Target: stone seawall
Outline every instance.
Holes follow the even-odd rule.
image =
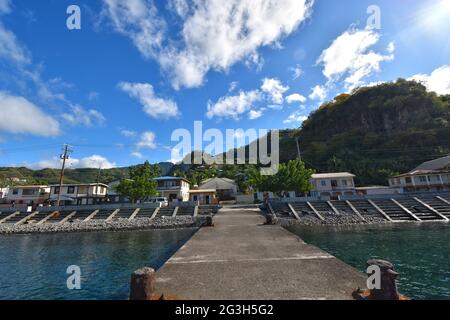
[[[180,216],[178,217],[158,217],[154,219],[146,218],[137,218],[132,220],[124,219],[119,219],[109,222],[102,220],[93,220],[86,222],[77,221],[60,224],[54,223],[47,223],[39,225],[31,224],[18,225],[8,224],[0,224],[0,235],[22,234],[43,233],[58,233],[81,232],[110,231],[144,230],[147,229],[170,229],[181,228],[200,227],[205,223],[206,217],[199,217],[195,218],[190,216]]]

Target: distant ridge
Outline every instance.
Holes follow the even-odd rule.
[[[34,170],[24,167],[0,167],[0,184],[6,179],[16,177],[22,179],[26,179],[28,183],[36,183],[53,184],[58,183],[59,179],[60,170],[56,169],[50,169]],[[97,182],[99,170],[92,168],[85,168],[81,169],[67,169],[65,175],[65,183],[93,183]],[[129,166],[120,168],[104,169],[100,170],[100,175],[99,180],[104,183],[108,183],[128,177]],[[174,165],[172,162],[162,162],[157,164],[162,168],[162,174],[167,175]]]

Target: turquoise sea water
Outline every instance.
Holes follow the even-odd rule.
[[[23,299],[127,299],[129,292],[129,283],[131,273],[140,267],[147,266],[158,268],[195,233],[195,229],[185,229],[181,230],[160,230],[107,233],[78,233],[68,234],[0,236],[0,300]],[[81,269],[81,290],[67,290],[66,280],[70,276],[66,271],[70,265],[78,265]]]
[[[334,228],[316,228],[292,227],[288,229],[298,235],[307,243],[317,246],[356,268],[362,271],[366,269],[366,261],[373,258],[386,259],[395,265],[396,271],[400,273],[399,284],[399,291],[413,299],[450,299],[450,224],[423,224],[375,227],[347,227],[338,229]]]

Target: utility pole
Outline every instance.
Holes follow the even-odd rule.
[[[99,193],[100,175],[101,177],[101,165],[100,165],[98,170],[97,177],[97,183],[95,191],[95,194],[94,199],[96,199],[95,197],[98,197]]]
[[[298,155],[298,160],[302,161],[300,160],[302,160],[300,148],[299,143],[299,139],[300,138],[296,137],[296,143]]]
[[[62,189],[62,184],[63,186],[65,168],[66,164],[66,160],[70,159],[69,158],[69,155],[72,151],[70,145],[66,144],[65,144],[63,148],[63,154],[60,155],[60,157],[63,161],[62,163],[62,167],[60,176],[59,189],[57,200],[57,206],[61,205],[60,204],[60,197]]]

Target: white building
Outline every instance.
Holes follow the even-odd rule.
[[[60,201],[60,205],[82,205],[93,204],[105,201],[107,196],[108,191],[108,187],[106,184],[98,183],[94,183],[90,184],[64,184],[60,189],[59,185],[51,185],[50,197],[50,201],[54,204],[58,201],[58,194]]]
[[[187,179],[179,177],[164,176],[162,177],[154,178],[154,180],[158,182],[157,191],[161,197],[166,197],[170,202],[175,201],[180,201],[184,202],[189,201],[189,192],[191,184]]]
[[[313,190],[310,195],[314,197],[336,199],[340,196],[351,196],[356,194],[354,179],[355,175],[347,172],[341,172],[339,173],[333,173],[313,174],[310,181],[313,186]]]
[[[237,185],[234,180],[226,178],[220,178],[216,177],[212,178],[206,180],[202,182],[198,189],[201,190],[216,190],[217,198],[218,196],[219,201],[224,201],[235,200],[237,193],[238,189]]]
[[[35,185],[31,186],[16,186],[12,187],[9,191],[6,199],[9,204],[26,205],[38,205],[46,203],[49,199],[50,187],[45,185]]]
[[[423,163],[411,171],[407,173],[396,176],[389,179],[389,184],[391,188],[400,188],[402,193],[417,192],[431,192],[450,191],[450,156],[444,157]]]
[[[4,188],[0,188],[0,199],[4,199],[7,198],[8,193],[9,189],[10,188],[6,187]]]
[[[356,190],[357,194],[361,196],[375,196],[388,195],[392,195],[399,194],[400,190],[397,188],[393,188],[386,186],[367,186],[365,187],[357,187]]]

